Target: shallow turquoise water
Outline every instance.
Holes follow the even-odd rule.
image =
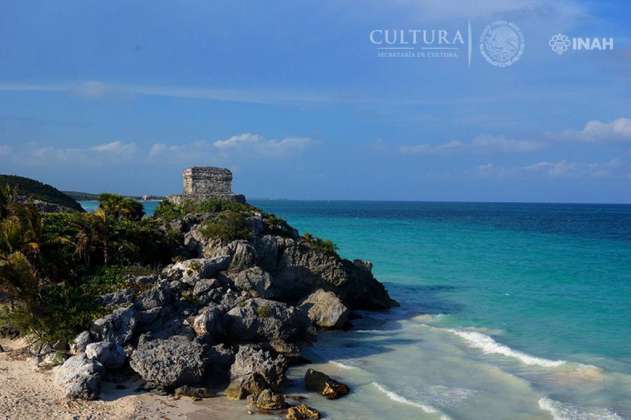
[[[252,203],[285,218],[297,228],[335,241],[344,257],[372,260],[376,277],[386,283],[392,295],[402,303],[402,308],[382,316],[367,315],[355,325],[373,333],[323,334],[311,357],[333,373],[341,374],[361,391],[343,403],[327,406],[329,415],[338,418],[380,418],[386,413],[409,419],[411,409],[418,417],[487,418],[556,418],[560,419],[631,418],[631,248],[631,206],[601,205],[351,202],[309,202],[260,200]]]

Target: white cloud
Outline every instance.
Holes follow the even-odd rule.
[[[28,144],[15,150],[11,157],[17,162],[37,166],[44,166],[58,164],[69,164],[90,165],[115,164],[132,160],[136,154],[137,147],[135,143],[126,143],[119,141],[85,147],[61,147],[47,146],[43,147],[32,144]]]
[[[563,140],[569,140],[585,142],[622,142],[631,141],[631,119],[622,117],[609,122],[602,122],[598,120],[594,120],[587,122],[582,130],[565,130],[557,136]]]
[[[296,154],[301,152],[311,143],[311,139],[300,137],[290,137],[278,140],[274,139],[267,139],[257,134],[247,133],[234,136],[227,139],[215,141],[212,145],[220,151],[229,152],[237,152],[263,156],[270,157],[279,157]]]
[[[128,156],[133,155],[136,151],[136,143],[124,143],[120,141],[115,141],[108,143],[102,144],[92,147],[91,150],[101,153],[108,153],[116,155],[121,155]]]
[[[515,167],[499,167],[491,163],[478,166],[477,170],[480,175],[484,176],[507,177],[521,177],[525,175],[534,176],[543,176],[553,178],[587,179],[594,178],[628,178],[631,174],[631,163],[621,159],[617,158],[606,161],[598,162],[573,162],[565,160],[555,161],[542,161],[523,166]]]
[[[281,159],[296,156],[302,153],[307,147],[313,143],[312,139],[304,137],[289,137],[281,139],[268,139],[261,135],[250,133],[244,133],[227,138],[214,141],[199,141],[186,144],[172,145],[157,143],[152,145],[148,154],[150,160],[155,161],[168,162],[184,164],[223,164],[240,159]]]
[[[544,161],[523,167],[524,170],[534,172],[543,173],[553,177],[566,176],[572,174],[576,170],[577,166],[576,164],[562,160],[563,161],[553,162]]]
[[[525,153],[537,151],[545,147],[542,143],[531,141],[510,139],[500,136],[483,135],[474,138],[471,142],[467,143],[460,141],[452,141],[440,144],[421,144],[409,146],[403,146],[399,148],[400,152],[407,155],[421,154],[426,155],[447,154],[465,152],[487,152],[510,153]]]

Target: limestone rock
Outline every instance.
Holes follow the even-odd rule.
[[[176,279],[180,278],[183,282],[191,285],[204,278],[210,278],[218,272],[226,269],[230,263],[230,257],[226,255],[210,258],[204,258],[192,259],[178,262],[167,267],[163,270],[163,275],[170,279]]]
[[[274,410],[283,409],[286,405],[283,395],[275,393],[269,389],[265,389],[259,393],[256,399],[256,408],[263,410]]]
[[[164,388],[172,388],[199,383],[204,376],[206,369],[205,346],[182,336],[174,336],[164,339],[141,336],[137,348],[132,354],[130,361],[130,367],[146,381]]]
[[[91,329],[92,334],[98,339],[104,341],[108,341],[124,345],[133,337],[137,321],[136,318],[136,312],[131,305],[127,307],[116,309],[110,314],[93,322]]]
[[[89,331],[84,331],[76,336],[73,341],[70,345],[70,353],[74,355],[84,352],[88,344],[92,342],[92,340]]]
[[[306,336],[310,333],[311,324],[304,312],[283,303],[259,298],[252,298],[236,306],[228,312],[228,323],[229,335],[235,342],[255,342],[276,340],[293,341]]]
[[[225,332],[223,320],[224,316],[223,312],[216,307],[208,307],[203,309],[199,315],[194,318],[192,325],[192,327],[196,334],[201,337],[213,339],[217,341],[224,336]]]
[[[348,386],[334,380],[327,375],[321,372],[312,369],[308,369],[305,375],[305,386],[307,390],[317,392],[331,400],[336,399],[348,394],[349,390]]]
[[[97,361],[108,369],[118,369],[124,365],[127,357],[123,348],[120,344],[104,341],[100,342],[87,344],[85,351],[86,357]]]
[[[271,386],[276,387],[280,385],[284,379],[285,372],[287,368],[287,360],[281,355],[276,355],[259,345],[241,345],[235,356],[235,360],[230,370],[231,378],[235,379],[257,373],[261,375]]]
[[[264,390],[269,388],[269,384],[261,374],[255,372],[234,379],[229,385],[224,392],[227,398],[234,400],[242,400],[250,395],[257,396]]]
[[[68,358],[64,364],[56,369],[54,378],[54,382],[63,389],[65,396],[72,399],[84,399],[88,400],[95,399],[98,395],[100,391],[100,385],[104,368],[100,363],[94,360],[89,359],[82,354]]]
[[[297,406],[289,408],[286,418],[288,420],[316,420],[320,419],[320,413],[316,410],[304,404],[302,404]]]
[[[310,295],[301,303],[299,307],[307,311],[309,317],[318,327],[327,328],[342,328],[348,320],[350,311],[334,293],[320,289]]]

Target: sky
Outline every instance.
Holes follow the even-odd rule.
[[[62,2],[24,0],[0,3],[0,172],[32,177],[65,190],[135,194],[168,194],[181,192],[181,171],[188,166],[222,166],[234,171],[233,190],[257,198],[380,200],[576,202],[631,203],[631,4],[626,0],[478,0],[469,2],[441,0],[285,0],[240,2],[195,0],[66,0]],[[613,39],[613,49],[569,50],[557,55],[548,44],[554,34],[591,40]],[[514,62],[495,54],[497,46],[523,48]],[[410,46],[411,34],[445,32],[444,43],[430,37]],[[403,51],[432,56],[394,57],[386,53]],[[386,45],[384,33],[396,38],[403,31],[403,36]],[[501,38],[507,27],[516,38]]]

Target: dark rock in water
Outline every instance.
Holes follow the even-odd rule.
[[[269,389],[265,389],[259,393],[256,399],[256,408],[263,410],[276,410],[283,409],[286,405],[283,395],[275,393]]]
[[[187,385],[182,385],[184,386],[179,387],[174,390],[174,394],[176,398],[184,396],[189,397],[196,401],[206,398],[210,398],[215,396],[215,394],[211,392],[208,388],[204,387],[195,387]]]
[[[319,393],[328,399],[333,400],[348,394],[349,390],[348,386],[334,380],[327,375],[321,372],[312,369],[308,369],[304,377],[306,389],[312,391]]]
[[[302,404],[297,406],[289,408],[286,418],[288,420],[316,420],[320,419],[320,413],[316,410],[304,404]]]
[[[278,387],[284,380],[287,367],[287,362],[284,356],[275,354],[259,345],[241,345],[235,356],[235,360],[230,370],[232,379],[235,379],[256,373],[262,375],[266,381],[273,387]]]
[[[259,298],[252,298],[238,305],[228,312],[228,326],[231,339],[238,342],[255,342],[276,340],[293,341],[306,337],[310,332],[311,324],[305,313],[283,303]]]
[[[68,358],[63,365],[58,368],[55,373],[54,380],[57,385],[61,387],[66,397],[72,399],[84,399],[88,400],[95,399],[98,395],[100,391],[100,383],[104,372],[104,368],[99,362],[89,359],[84,355],[79,355]]]
[[[320,289],[310,295],[301,303],[299,307],[307,312],[308,316],[318,327],[325,328],[342,328],[348,320],[350,311],[333,292],[328,292]]]
[[[124,345],[133,337],[136,325],[136,312],[131,305],[130,307],[116,309],[110,314],[93,322],[90,332],[101,341],[108,341]]]
[[[261,374],[254,372],[234,379],[229,385],[224,392],[227,398],[234,400],[242,400],[250,395],[254,396],[258,396],[261,392],[270,387],[270,385]]]
[[[137,347],[131,356],[130,363],[131,368],[136,372],[146,381],[165,388],[173,388],[185,385],[197,384],[202,380],[206,371],[206,350],[204,346],[186,337],[174,336],[164,339],[141,336]]]
[[[100,363],[107,369],[119,369],[124,365],[127,357],[123,348],[120,344],[104,341],[100,342],[88,344],[85,349],[85,353],[87,358],[98,361]]]

